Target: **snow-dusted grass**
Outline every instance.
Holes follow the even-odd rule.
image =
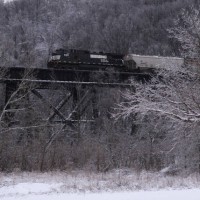
[[[0,198],[7,195],[11,196],[16,195],[36,194],[59,193],[74,193],[99,192],[127,191],[162,190],[177,189],[200,188],[200,176],[195,174],[191,175],[187,177],[167,176],[161,173],[140,172],[136,172],[129,170],[117,170],[107,173],[95,173],[82,171],[62,172],[38,173],[18,173],[0,174]]]
[[[192,175],[184,178],[180,177],[165,176],[163,173],[151,173],[143,172],[137,173],[130,170],[116,170],[108,173],[96,173],[81,171],[64,172],[36,173],[35,172],[29,173],[11,173],[7,174],[3,173],[0,174],[0,200],[38,200],[36,199],[44,200],[95,200],[162,200],[177,200],[179,199],[184,200],[188,199],[193,200],[200,200],[200,179],[199,175]]]
[[[101,193],[88,193],[82,194],[84,193],[74,194],[70,193],[58,194],[55,193],[51,194],[45,194],[41,195],[33,194],[17,196],[5,196],[0,199],[3,200],[189,200],[187,199],[194,200],[199,200],[200,198],[200,190],[194,189],[190,189],[192,190],[183,190],[163,191],[165,190],[159,191],[149,191],[129,192],[121,192],[105,193],[107,192]]]

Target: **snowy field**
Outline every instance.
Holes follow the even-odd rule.
[[[105,174],[97,174],[78,172],[72,172],[69,174],[63,172],[41,173],[20,173],[0,174],[0,199],[3,200],[47,200],[119,200],[185,200],[200,200],[200,184],[199,177],[195,175],[186,178],[165,176],[162,174],[156,173],[148,173],[144,172],[140,173],[136,173],[124,170],[126,171],[117,171]]]
[[[135,192],[122,192],[104,193],[106,192],[100,193],[95,193],[89,194],[91,193],[81,194],[72,194],[68,193],[62,194],[58,193],[42,194],[25,194],[9,196],[4,196],[0,198],[3,200],[54,200],[189,200],[199,200],[200,198],[200,190],[183,190],[181,191],[176,190],[172,191],[155,191]]]

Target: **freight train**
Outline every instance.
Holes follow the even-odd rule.
[[[184,64],[184,60],[182,58],[172,57],[147,56],[144,56],[132,54],[122,55],[124,54],[105,53],[101,52],[97,53],[98,52],[92,52],[84,50],[78,50],[72,49],[68,50],[62,49],[58,49],[52,54],[47,66],[48,68],[63,69],[78,69],[82,70],[87,69],[91,70],[102,69],[112,69],[126,71],[133,71],[142,69],[157,68],[162,68],[168,65],[173,65],[180,66]]]

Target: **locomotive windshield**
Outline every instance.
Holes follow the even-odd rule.
[[[65,58],[66,57],[69,57],[69,53],[64,53]]]
[[[51,60],[60,60],[61,56],[59,55],[52,55],[51,58]]]
[[[93,59],[99,59],[100,61],[100,62],[104,63],[108,63],[109,62],[107,58],[107,55],[95,54],[90,54],[90,58]]]
[[[91,53],[90,58],[106,59],[107,59],[107,56],[106,55],[102,55],[92,54]]]

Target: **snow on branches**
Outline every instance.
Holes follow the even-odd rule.
[[[198,89],[200,87],[200,83],[198,79],[192,80],[187,75],[183,75],[179,76],[174,77],[170,76],[166,78],[163,76],[161,81],[156,78],[153,79],[150,83],[142,84],[135,82],[136,89],[134,92],[126,91],[123,95],[124,101],[119,104],[117,110],[118,108],[118,113],[115,117],[127,117],[134,113],[138,113],[142,115],[146,115],[147,113],[152,112],[157,113],[157,115],[165,115],[175,120],[179,120],[185,122],[195,122],[200,121],[200,95]]]
[[[182,54],[184,57],[191,58],[198,58],[200,54],[200,12],[199,10],[192,7],[189,11],[184,9],[180,14],[176,20],[174,20],[174,27],[168,30],[170,37],[175,39],[181,44],[181,48]]]

